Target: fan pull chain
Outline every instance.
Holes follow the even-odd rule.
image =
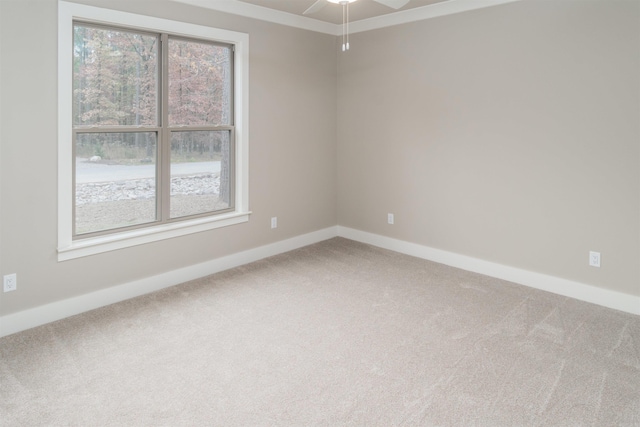
[[[349,50],[349,1],[343,1],[341,2],[343,9],[343,14],[342,37],[342,52]]]
[[[347,3],[346,8],[346,50],[349,50],[349,7],[349,3]]]

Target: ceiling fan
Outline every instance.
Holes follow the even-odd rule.
[[[310,6],[307,10],[303,12],[303,15],[309,15],[317,12],[324,8],[329,3],[338,4],[342,6],[343,10],[343,21],[342,44],[342,52],[349,50],[349,4],[358,0],[318,0]],[[397,10],[407,4],[411,0],[372,0],[378,3]]]

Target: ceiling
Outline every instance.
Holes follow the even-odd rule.
[[[440,3],[450,0],[411,0],[408,4],[401,8],[396,10],[378,3],[373,0],[358,0],[349,5],[349,21],[354,22],[407,10],[431,5],[435,3]],[[303,12],[316,2],[316,0],[234,0],[241,2],[276,10],[296,15],[303,16]],[[331,4],[327,2],[326,6],[317,12],[309,15],[304,15],[305,17],[322,21],[334,24],[338,24],[342,23],[342,6],[335,4]]]
[[[237,15],[328,34],[337,35],[342,34],[342,7],[338,4],[328,4],[317,12],[311,15],[303,15],[304,11],[308,9],[317,0],[170,0],[177,2]],[[358,0],[350,4],[349,9],[350,32],[354,33],[437,17],[521,0],[411,0],[403,7],[396,10],[380,4],[372,0]]]

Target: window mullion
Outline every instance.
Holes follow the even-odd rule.
[[[156,126],[95,126],[87,127],[77,126],[72,128],[72,131],[77,134],[102,133],[133,133],[137,132],[141,133],[156,132],[160,131],[160,127]]]
[[[168,115],[169,109],[169,60],[168,35],[163,33],[161,36],[160,70],[161,75],[160,106],[160,125],[161,125],[158,169],[159,207],[158,217],[162,223],[169,221],[171,180],[170,167],[170,135]]]

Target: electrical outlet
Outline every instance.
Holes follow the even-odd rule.
[[[271,220],[271,228],[273,229],[277,228],[277,217],[272,217]]]
[[[595,267],[600,267],[601,261],[601,254],[598,252],[590,251],[589,254],[589,265]]]
[[[3,288],[4,292],[16,291],[17,287],[17,274],[13,274],[5,275],[3,278]]]
[[[394,223],[394,214],[392,213],[388,213],[388,224],[389,224],[393,225]]]

